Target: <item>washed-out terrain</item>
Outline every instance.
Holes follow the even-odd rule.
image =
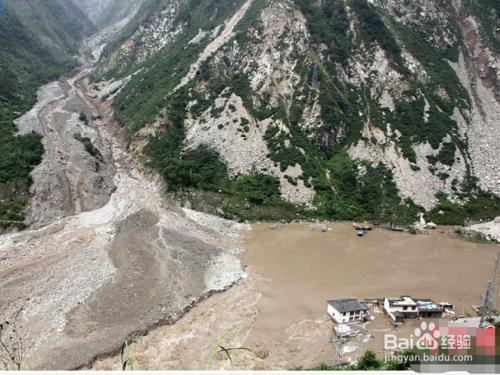
[[[375,230],[362,239],[356,236],[350,224],[332,224],[326,232],[308,224],[275,225],[259,224],[250,227],[175,206],[166,200],[162,183],[143,169],[131,154],[131,147],[125,142],[124,130],[115,122],[110,102],[124,84],[133,80],[141,69],[121,80],[89,84],[93,65],[102,52],[105,42],[131,19],[132,15],[84,42],[81,69],[40,89],[36,106],[16,121],[19,134],[35,131],[42,135],[45,152],[42,163],[34,170],[27,217],[28,231],[0,236],[0,319],[15,323],[22,337],[24,350],[23,369],[120,369],[119,348],[127,340],[134,370],[258,369],[263,370],[314,366],[333,361],[332,324],[326,314],[326,299],[345,297],[376,298],[406,294],[454,303],[458,315],[471,312],[471,305],[479,303],[500,246],[454,240],[437,233],[419,236]],[[233,16],[210,33],[211,40],[176,89],[186,87],[205,63],[229,57],[253,70],[249,80],[253,90],[274,104],[283,101],[288,112],[300,78],[293,72],[300,62],[294,52],[306,51],[310,38],[305,17],[287,2],[270,2],[258,16],[265,28],[261,43],[248,50],[227,50],[239,22],[245,18],[254,2],[247,0]],[[240,95],[233,93],[226,98],[215,97],[212,105],[201,114],[186,121],[186,150],[204,144],[218,150],[233,176],[256,170],[265,171],[280,179],[282,196],[290,202],[310,205],[316,193],[299,178],[304,172],[299,164],[281,170],[269,157],[269,149],[264,137],[271,119],[254,120]],[[464,18],[462,27],[472,27],[464,51],[452,66],[473,99],[469,122],[456,110],[457,129],[471,140],[471,164],[483,188],[498,193],[498,147],[498,100],[484,79],[476,83],[478,67],[467,67],[464,52],[475,57],[473,47],[477,42],[477,30]],[[433,208],[438,190],[450,192],[453,178],[466,176],[463,156],[444,181],[425,167],[415,171],[384,132],[370,127],[369,117],[363,129],[365,137],[377,141],[376,148],[362,140],[348,150],[353,159],[387,163],[403,196],[412,197],[426,208]],[[381,50],[374,50],[373,65],[356,65],[355,78],[374,73],[382,92],[380,102],[394,112],[394,99],[385,88],[405,84],[389,80],[395,73]],[[148,30],[139,28],[134,42],[141,43],[137,61],[144,61],[172,40],[158,32],[156,20],[165,33],[177,33],[163,11]],[[299,123],[302,130],[322,126],[319,92],[314,91]],[[380,333],[390,328],[381,313],[375,317],[379,332],[364,347],[380,350]],[[476,225],[474,229],[499,240],[499,221]],[[338,134],[320,134],[319,140],[331,145],[343,137],[341,128]],[[428,144],[415,149],[418,157],[427,167]],[[144,138],[157,132],[158,120],[140,131]],[[238,130],[244,118],[251,124],[244,138]],[[489,54],[478,54],[476,60],[487,66]],[[280,119],[274,125],[286,134],[289,130]],[[202,30],[189,44],[194,44],[208,32]],[[222,121],[235,124],[229,128],[215,126]],[[220,348],[231,348],[231,361]],[[224,109],[216,118],[213,109]],[[282,51],[282,42],[291,46]]]
[[[388,296],[410,295],[454,304],[456,315],[474,314],[472,306],[480,303],[496,258],[500,245],[479,244],[450,238],[438,232],[418,236],[375,229],[363,238],[357,237],[351,224],[336,223],[327,225],[332,231],[321,232],[322,227],[308,224],[291,224],[281,225],[257,224],[242,233],[245,238],[245,249],[240,258],[249,276],[226,292],[212,297],[200,303],[175,324],[156,329],[130,346],[129,357],[133,358],[135,370],[189,370],[226,369],[283,370],[301,367],[308,368],[324,363],[331,364],[336,356],[331,342],[333,325],[326,313],[326,300],[345,297],[366,298],[381,298]],[[353,360],[368,348],[382,354],[383,334],[394,330],[383,313],[374,314],[376,320],[368,325],[369,338],[360,344],[357,351],[344,356],[345,360]],[[93,368],[101,370],[119,369],[120,361],[117,356],[97,362]],[[397,330],[400,334],[411,333],[416,323],[409,322]],[[232,364],[225,354],[220,352],[220,346],[227,348],[245,348],[231,351]]]
[[[88,78],[91,68],[90,62],[71,76],[41,88],[35,108],[16,122],[20,132],[36,131],[43,135],[45,150],[43,162],[34,172],[28,220],[31,228],[24,232],[0,236],[0,320],[15,323],[22,337],[24,350],[23,369],[73,369],[89,364],[97,357],[117,351],[125,340],[156,325],[175,322],[198,301],[214,292],[223,290],[244,276],[235,252],[239,246],[238,235],[239,225],[221,219],[165,205],[160,184],[143,172],[129,155],[119,127],[113,120],[112,110],[98,99],[90,87]],[[90,140],[94,152],[90,152],[74,136],[78,134]],[[94,39],[87,42],[97,51],[100,47]]]

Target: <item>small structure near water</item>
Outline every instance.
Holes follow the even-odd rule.
[[[368,313],[368,306],[356,299],[352,298],[344,298],[340,299],[327,301],[327,310],[328,314],[335,322],[339,324],[344,323],[361,322],[367,317]]]
[[[355,223],[354,221],[353,226],[356,230],[372,231],[371,230],[373,229],[373,225],[365,222],[366,223]]]
[[[430,299],[414,299],[417,305],[418,316],[422,318],[441,318],[443,314],[444,310],[439,304],[435,302]]]
[[[368,223],[355,223],[354,221],[353,225],[354,229],[355,229],[356,233],[359,237],[363,237],[365,235],[367,231],[371,231],[373,229],[373,225]]]
[[[425,318],[441,318],[444,312],[450,311],[454,307],[450,304],[446,304],[447,309],[445,311],[444,303],[439,304],[428,298],[413,298],[409,296],[403,296],[399,297],[385,297],[383,307],[385,312],[391,319],[395,323],[403,323],[406,319]]]
[[[394,223],[390,223],[389,229],[393,231],[399,232],[403,232],[408,228],[405,226],[400,224]]]
[[[399,297],[386,297],[384,300],[384,310],[389,317],[396,323],[400,323],[404,322],[407,318],[417,318],[418,314],[417,305],[411,297],[407,296],[403,296]]]

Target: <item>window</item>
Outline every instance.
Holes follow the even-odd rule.
[[[343,312],[343,316],[346,316],[346,312]]]
[[[403,308],[403,311],[407,311],[408,309],[407,305],[406,307],[405,305]]]

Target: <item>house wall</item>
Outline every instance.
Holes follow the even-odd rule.
[[[396,321],[396,317],[394,315],[392,310],[390,306],[389,300],[387,299],[385,299],[384,302],[384,309],[385,311],[390,317],[393,321]]]
[[[328,304],[327,309],[327,311],[329,315],[335,322],[340,323],[347,323],[356,321],[360,321],[362,319],[364,312],[360,310],[352,312],[345,313],[345,315],[342,313],[338,311],[332,306]]]
[[[384,301],[384,309],[389,316],[390,316],[393,321],[396,321],[396,317],[395,317],[394,313],[399,312],[409,314],[407,313],[411,313],[418,314],[418,311],[417,306],[391,306],[390,303],[389,299],[386,298]]]

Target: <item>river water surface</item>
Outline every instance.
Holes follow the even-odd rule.
[[[242,263],[262,276],[261,290],[262,296],[259,303],[259,312],[250,338],[260,336],[282,336],[287,327],[307,319],[319,319],[326,315],[326,300],[346,297],[363,298],[382,298],[386,296],[408,295],[453,303],[457,314],[472,313],[471,305],[479,303],[494,265],[494,261],[500,246],[480,244],[450,238],[437,232],[427,235],[413,235],[378,229],[370,232],[363,238],[357,237],[351,224],[335,223],[328,226],[332,231],[322,232],[308,224],[296,224],[282,225],[271,231],[269,224],[254,225],[251,231],[245,231],[246,251],[241,255]]]
[[[335,223],[327,225],[332,231],[322,232],[309,224],[290,224],[286,225],[256,224],[241,233],[245,239],[240,259],[246,267],[247,277],[223,293],[216,294],[198,304],[177,323],[153,330],[141,341],[130,346],[130,353],[138,367],[145,370],[185,369],[194,370],[285,370],[299,367],[312,368],[322,363],[331,364],[336,356],[331,342],[333,325],[326,313],[326,300],[343,297],[376,298],[409,294],[415,297],[427,297],[455,304],[457,315],[472,311],[471,305],[479,303],[492,270],[499,245],[482,245],[449,238],[438,232],[417,236],[377,229],[362,238],[357,237],[351,224]],[[343,360],[353,360],[369,348],[383,357],[383,336],[388,333],[396,333],[380,309],[373,309],[374,321],[367,324],[367,332],[354,342],[355,350],[345,355]],[[97,364],[94,368],[100,370],[119,369],[121,359],[117,356]],[[408,337],[420,322],[416,319],[397,329],[398,337]],[[250,348],[231,352],[231,361],[224,355],[213,356],[220,346],[228,348]]]

